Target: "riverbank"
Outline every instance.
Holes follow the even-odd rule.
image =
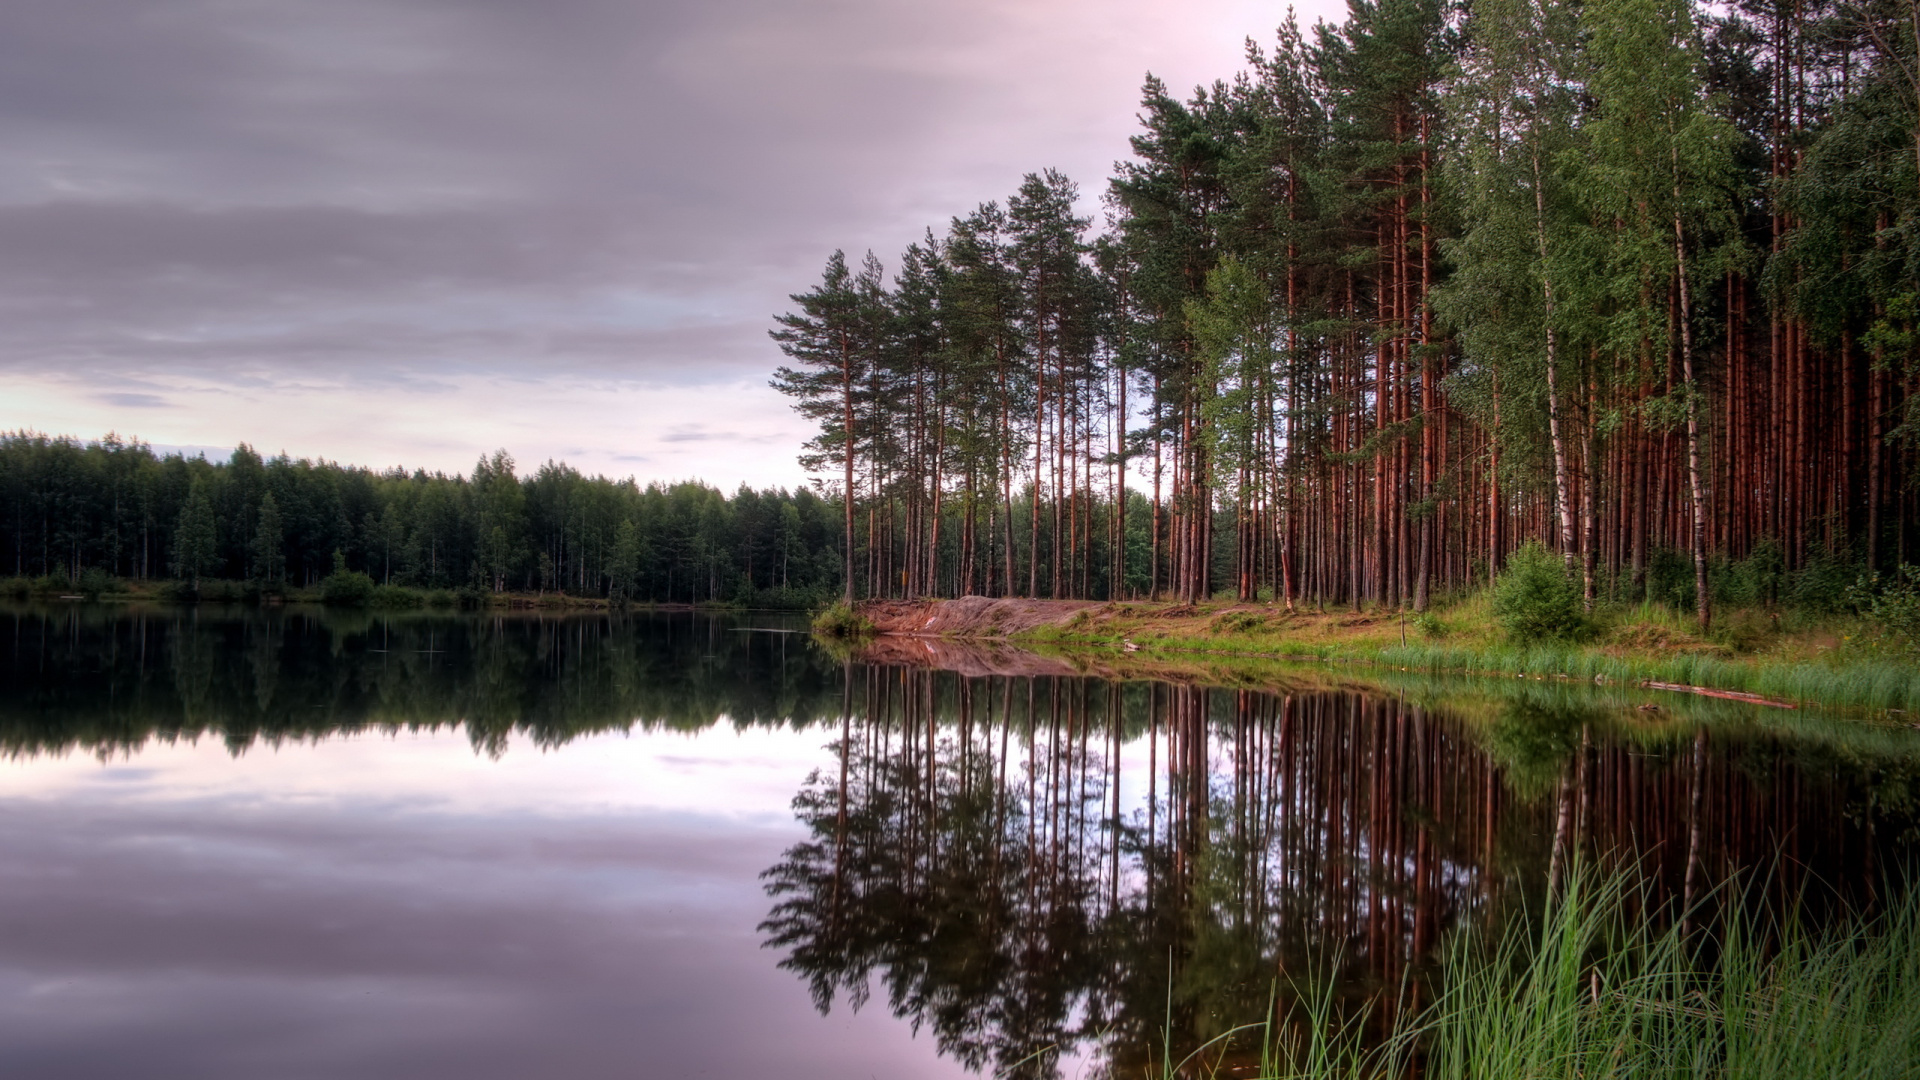
[[[1867,709],[1905,719],[1920,709],[1920,666],[1867,620],[1845,616],[1810,617],[1767,610],[1724,611],[1716,634],[1701,636],[1687,617],[1658,606],[1604,608],[1596,613],[1586,641],[1515,643],[1498,627],[1487,599],[1478,595],[1418,616],[1394,611],[1288,611],[1274,604],[1060,601],[969,597],[951,600],[865,601],[856,611],[880,637],[1013,644],[1041,648],[1072,663],[1120,654],[1135,663],[1155,657],[1201,659],[1220,670],[1280,659],[1359,662],[1438,674],[1513,675],[1615,684],[1648,684],[1765,699],[1783,705],[1819,705]]]

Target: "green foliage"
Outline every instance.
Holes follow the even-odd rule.
[[[1852,605],[1853,590],[1862,573],[1862,566],[1846,556],[1816,552],[1799,571],[1791,575],[1788,594],[1790,604],[1799,610],[1818,613],[1830,613],[1848,610]]]
[[[284,533],[282,519],[273,493],[269,491],[263,494],[251,549],[253,573],[258,580],[270,584],[278,584],[283,580],[285,570]]]
[[[1267,620],[1265,615],[1255,612],[1230,612],[1220,617],[1214,626],[1221,631],[1236,633],[1244,633],[1256,631],[1265,628]]]
[[[98,600],[103,594],[116,590],[117,584],[111,574],[99,567],[88,567],[80,576],[77,584],[80,594],[91,600]]]
[[[1716,599],[1738,606],[1770,605],[1779,602],[1787,581],[1782,546],[1771,536],[1764,537],[1753,546],[1746,558],[1729,562],[1722,559],[1716,568],[1713,583]]]
[[[1731,897],[1715,930],[1717,950],[1700,950],[1682,921],[1655,922],[1644,915],[1645,898],[1628,883],[1576,870],[1537,921],[1520,921],[1497,936],[1456,940],[1449,963],[1458,974],[1426,1014],[1403,1028],[1398,1051],[1409,1056],[1416,1041],[1431,1041],[1423,1075],[1434,1078],[1725,1076],[1729,1077],[1907,1077],[1920,1050],[1920,903],[1912,891],[1900,896],[1887,916],[1849,919],[1823,933],[1788,925],[1773,948],[1774,929],[1754,924],[1748,906]]]
[[[394,585],[378,585],[373,587],[366,600],[366,605],[378,609],[398,610],[418,608],[424,606],[428,596],[422,591]],[[370,576],[361,575],[371,581]],[[342,601],[350,605],[351,601]]]
[[[811,624],[812,632],[827,638],[845,640],[855,640],[873,636],[876,632],[874,625],[851,606],[842,602],[834,604],[817,614]]]
[[[1686,610],[1694,607],[1696,598],[1696,585],[1693,565],[1688,553],[1661,546],[1649,555],[1645,599],[1650,602],[1666,605],[1677,610]]]
[[[1890,645],[1908,652],[1920,652],[1920,566],[1905,564],[1889,575],[1861,576],[1849,592],[1849,599],[1879,630]]]
[[[330,606],[351,607],[367,607],[373,602],[377,588],[371,577],[363,572],[347,570],[342,568],[329,575],[321,584],[322,601]]]
[[[79,568],[97,566],[118,578],[155,580],[175,573],[189,582],[178,596],[192,596],[191,579],[247,579],[250,599],[315,587],[333,570],[333,552],[383,585],[450,590],[476,583],[522,592],[537,586],[535,553],[550,553],[553,586],[573,596],[611,596],[615,583],[633,601],[772,601],[809,608],[840,585],[837,506],[807,491],[741,489],[731,497],[698,482],[645,486],[595,477],[550,462],[527,476],[514,475],[510,456],[491,454],[469,476],[368,470],[280,457],[263,460],[244,445],[226,462],[155,454],[146,445],[109,438],[91,443],[19,433],[0,435],[0,563],[26,580],[48,579],[47,591],[73,592]]]
[[[1555,639],[1577,639],[1585,636],[1590,628],[1583,612],[1580,585],[1561,558],[1548,552],[1538,541],[1529,542],[1514,552],[1497,581],[1491,599],[1496,618],[1510,637],[1521,643]]]
[[[212,507],[201,485],[195,483],[179,515],[174,537],[174,568],[176,575],[189,581],[197,592],[201,575],[212,571],[216,564],[216,530]]]
[[[1412,624],[1419,633],[1428,640],[1441,640],[1450,635],[1451,629],[1435,612],[1430,609],[1426,611],[1415,613],[1412,618]]]

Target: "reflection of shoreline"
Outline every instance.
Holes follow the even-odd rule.
[[[559,617],[538,613],[383,613],[305,608],[179,608],[121,611],[74,608],[0,617],[0,753],[23,755],[81,749],[113,753],[160,738],[219,737],[237,752],[258,741],[315,738],[339,731],[463,728],[477,748],[496,753],[514,733],[554,746],[582,734],[639,727],[697,730],[725,721],[734,725],[807,726],[838,714],[843,674],[818,649],[796,635],[730,632],[745,618],[764,625],[770,617],[680,612]]]

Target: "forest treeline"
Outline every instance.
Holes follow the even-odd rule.
[[[1031,174],[1008,200],[983,204],[909,247],[893,268],[836,254],[772,332],[791,361],[773,380],[819,428],[802,461],[839,492],[847,595],[1253,596],[1423,608],[1434,591],[1482,583],[1521,542],[1542,540],[1582,578],[1588,599],[1648,597],[1662,559],[1691,572],[1660,597],[1708,611],[1712,566],[1747,559],[1772,583],[1821,563],[1876,569],[1920,558],[1920,499],[1914,486],[1920,289],[1920,6],[1888,0],[1745,0],[1708,10],[1684,0],[1352,0],[1347,20],[1302,31],[1290,16],[1271,48],[1249,43],[1246,69],[1180,100],[1150,77],[1127,158],[1106,185],[1102,228],[1080,213],[1078,187],[1056,171]]]
[[[0,573],[79,586],[86,575],[186,582],[197,591],[203,578],[247,582],[264,591],[317,585],[337,568],[366,574],[374,584],[488,592],[543,590],[642,602],[746,602],[775,606],[810,607],[839,588],[838,513],[808,490],[740,489],[731,497],[698,481],[640,487],[633,479],[615,481],[551,462],[523,476],[505,450],[481,458],[470,476],[398,469],[384,471],[281,456],[264,458],[244,443],[224,463],[175,454],[160,457],[145,443],[111,436],[93,442],[15,431],[0,435]]]

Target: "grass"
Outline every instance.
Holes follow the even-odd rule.
[[[1361,661],[1421,672],[1533,676],[1619,683],[1662,682],[1750,693],[1791,702],[1873,710],[1920,711],[1920,662],[1865,619],[1847,616],[1808,617],[1759,609],[1722,611],[1713,634],[1700,635],[1689,617],[1655,604],[1600,608],[1584,641],[1544,640],[1518,644],[1499,628],[1486,595],[1477,593],[1420,615],[1390,611],[1288,613],[1270,606],[1216,604],[1190,607],[1142,603],[1111,604],[1074,621],[1016,635],[1016,640],[1036,645],[1131,647],[1139,654],[1202,654],[1227,660],[1242,657]]]
[[[877,633],[874,624],[845,602],[838,602],[820,611],[812,620],[811,628],[814,633],[828,639],[844,641],[858,641],[873,637]]]
[[[1911,1078],[1920,1067],[1920,894],[1910,892],[1879,917],[1852,919],[1820,932],[1790,921],[1776,932],[1743,902],[1723,903],[1721,918],[1692,936],[1674,922],[1659,928],[1642,915],[1644,897],[1621,880],[1575,871],[1561,896],[1537,920],[1517,922],[1501,933],[1458,935],[1449,947],[1448,981],[1431,1004],[1396,1025],[1384,1042],[1368,1048],[1358,1035],[1365,1018],[1337,1019],[1324,1000],[1303,999],[1281,1022],[1267,1024],[1258,1080],[1333,1080],[1418,1075],[1427,1080],[1564,1080],[1818,1077]],[[1182,1063],[1162,1062],[1155,1072],[1162,1078],[1209,1076],[1206,1052],[1197,1052]]]

